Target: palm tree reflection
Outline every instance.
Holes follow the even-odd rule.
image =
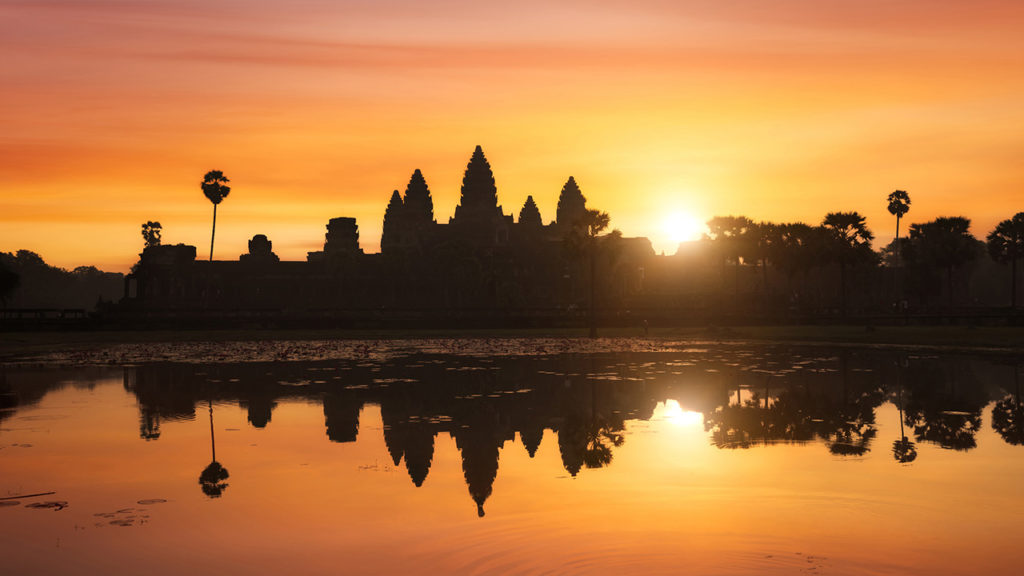
[[[226,481],[229,477],[229,472],[216,459],[213,418],[212,401],[208,400],[208,404],[210,423],[211,447],[211,462],[201,473],[199,477],[199,483],[204,494],[211,498],[220,497],[228,485]]]
[[[624,442],[624,422],[619,421],[609,422],[602,418],[600,422],[594,422],[588,428],[586,436],[586,446],[583,452],[583,464],[590,469],[601,468],[611,463],[613,458],[612,448],[621,447]]]
[[[1014,365],[1014,393],[994,403],[992,414],[992,427],[1009,445],[1024,445],[1024,405],[1021,401],[1020,388],[1020,367]]]
[[[893,442],[893,456],[896,461],[903,464],[908,464],[914,461],[917,456],[917,451],[914,442],[908,439],[905,433],[904,427],[903,406],[903,391],[901,377],[901,372],[907,363],[906,359],[902,357],[898,360],[896,377],[897,383],[897,405],[899,414],[900,428],[900,439]]]

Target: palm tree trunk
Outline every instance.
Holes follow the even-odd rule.
[[[900,432],[901,440],[905,440],[906,438],[904,427],[902,405],[902,385],[900,377],[899,367],[897,367],[897,373],[898,401],[898,405],[900,425]]]
[[[211,242],[210,255],[209,260],[212,262],[214,246],[215,230],[216,224],[217,204],[215,203],[213,207],[213,224],[211,236]]]
[[[895,284],[897,303],[901,302],[903,299],[902,274],[901,276],[902,263],[899,239],[899,233],[900,215],[897,213],[896,228],[896,234],[894,243],[895,255]]]
[[[213,417],[212,404],[212,400],[208,400],[209,412],[210,423],[211,437],[211,460],[215,462],[216,460],[215,452],[214,431]]]
[[[595,314],[595,280],[596,274],[595,269],[596,257],[595,250],[596,252],[595,240],[592,236],[590,240],[590,267],[589,274],[590,278],[589,287],[589,309],[588,313],[589,331],[589,337],[593,338],[597,337],[597,330]]]

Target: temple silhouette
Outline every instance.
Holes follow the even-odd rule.
[[[462,473],[473,508],[483,515],[505,450],[523,450],[532,458],[542,443],[559,453],[563,470],[571,477],[613,464],[614,452],[627,442],[627,421],[650,420],[660,403],[672,400],[687,411],[700,412],[709,443],[722,450],[744,450],[791,444],[819,444],[832,457],[859,458],[874,450],[890,451],[895,465],[906,465],[918,459],[918,443],[961,452],[975,449],[985,410],[990,414],[989,425],[1007,444],[1024,445],[1024,411],[1020,387],[1021,366],[1018,358],[911,357],[889,352],[841,352],[837,357],[797,356],[781,351],[742,364],[723,358],[692,362],[645,353],[603,357],[564,356],[533,358],[460,359],[456,367],[445,355],[417,355],[380,365],[359,361],[226,364],[152,364],[124,368],[122,385],[138,401],[138,437],[147,443],[160,440],[166,423],[211,419],[220,408],[242,407],[253,428],[270,428],[278,403],[322,404],[324,437],[332,443],[358,442],[363,408],[379,405],[387,456],[396,468],[404,468],[413,487],[422,487],[429,477],[438,435],[450,435],[461,455]],[[0,375],[0,423],[23,407],[35,405],[47,392],[69,386],[88,387],[110,375],[101,368],[92,368],[93,379],[65,369],[14,371]],[[226,485],[229,454],[219,464],[211,426],[210,445],[197,445],[197,451],[210,451],[213,469],[200,479],[205,493],[215,495]],[[878,408],[887,401],[899,409],[889,411],[889,430],[899,426],[899,434],[879,439]],[[802,369],[780,368],[780,361],[793,362]]]
[[[366,254],[360,246],[357,220],[341,216],[328,220],[323,249],[308,253],[305,261],[282,261],[273,251],[272,240],[259,233],[248,242],[248,252],[231,261],[198,260],[196,246],[182,245],[147,245],[125,283],[125,297],[117,309],[121,314],[176,318],[221,316],[265,316],[278,318],[359,319],[401,318],[407,321],[448,319],[464,323],[489,321],[495,319],[529,321],[552,310],[582,312],[588,297],[589,260],[567,245],[566,238],[587,212],[587,202],[574,177],[569,177],[560,192],[555,220],[545,225],[532,195],[527,198],[516,219],[499,205],[494,175],[481,147],[477,146],[465,170],[459,203],[448,223],[438,223],[428,183],[419,169],[413,172],[404,193],[393,191],[384,216],[380,253]],[[595,276],[600,281],[597,297],[603,307],[621,309],[640,288],[648,261],[655,256],[650,240],[609,234],[598,240],[601,257],[595,259]]]

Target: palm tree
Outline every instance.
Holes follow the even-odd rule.
[[[212,262],[216,222],[217,207],[228,195],[231,189],[226,185],[230,180],[219,170],[213,170],[206,173],[201,183],[201,187],[204,194],[213,204],[213,227],[211,237],[210,260]]]
[[[900,269],[901,259],[899,237],[900,220],[905,214],[909,212],[911,202],[908,192],[901,190],[897,190],[889,194],[888,199],[888,211],[892,214],[896,216],[896,232],[893,244],[896,288],[897,298],[903,300],[902,278]]]
[[[585,250],[588,256],[589,264],[588,317],[589,337],[597,337],[595,310],[597,237],[610,225],[610,217],[608,213],[588,208],[576,222],[566,240],[571,252],[578,254]]]
[[[909,211],[911,202],[909,195],[906,191],[897,190],[888,195],[888,211],[892,214],[896,216],[896,232],[895,239],[897,243],[897,262],[899,257],[898,252],[899,228],[900,219]]]
[[[805,286],[807,272],[819,262],[817,251],[820,243],[816,240],[821,236],[821,229],[799,222],[774,225],[772,232],[773,239],[769,242],[768,257],[772,262],[774,267],[786,274],[788,283],[788,291],[791,298],[795,295],[793,281],[798,273],[803,275]],[[805,290],[801,290],[801,296]]]
[[[1017,261],[1024,256],[1024,212],[1020,212],[1011,218],[1000,222],[987,238],[987,246],[990,256],[995,260],[1004,264],[1008,262],[1011,264],[1011,309],[1016,309],[1017,283]]]
[[[744,254],[750,253],[749,246],[754,225],[752,221],[743,216],[717,216],[706,222],[709,232],[708,237],[717,249],[722,265],[722,279],[724,284],[725,263],[729,261],[735,262],[734,294],[738,294],[739,278],[739,267]]]
[[[833,257],[840,267],[841,315],[846,317],[847,291],[846,271],[849,266],[870,257],[873,235],[866,226],[865,218],[856,212],[834,212],[826,215],[822,225],[828,235],[829,245]]]
[[[910,237],[914,245],[915,254],[922,264],[945,269],[947,274],[948,306],[951,310],[953,303],[953,270],[977,258],[977,240],[969,233],[970,219],[963,217],[940,217],[930,222],[912,225],[910,229]]]

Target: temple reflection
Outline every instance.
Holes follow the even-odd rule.
[[[379,406],[386,449],[395,467],[403,467],[416,488],[428,482],[438,435],[448,434],[460,454],[463,477],[478,514],[483,517],[499,471],[502,450],[517,438],[532,459],[547,434],[555,441],[563,469],[574,479],[585,470],[614,465],[616,451],[628,443],[630,422],[650,420],[659,404],[671,402],[681,411],[700,413],[709,442],[722,450],[744,450],[781,444],[821,445],[824,455],[859,459],[876,447],[879,408],[888,402],[895,419],[885,421],[887,431],[899,424],[899,436],[890,442],[893,461],[908,466],[920,458],[919,444],[964,452],[975,448],[985,409],[991,404],[991,426],[1007,444],[1024,445],[1024,411],[1020,397],[1021,361],[1013,358],[933,357],[874,351],[797,351],[782,348],[751,351],[698,351],[676,354],[652,353],[506,358],[413,356],[385,362],[344,362],[201,365],[154,364],[124,368],[123,385],[137,400],[140,439],[159,442],[168,422],[196,419],[197,409],[206,408],[211,422],[211,463],[199,475],[203,493],[216,498],[227,488],[228,471],[217,461],[213,422],[215,406],[238,405],[253,428],[273,428],[273,412],[283,403],[298,402],[322,405],[326,439],[340,444],[358,441],[361,412],[366,405]],[[0,373],[0,420],[39,400],[50,390],[77,384],[70,374],[54,370]]]

